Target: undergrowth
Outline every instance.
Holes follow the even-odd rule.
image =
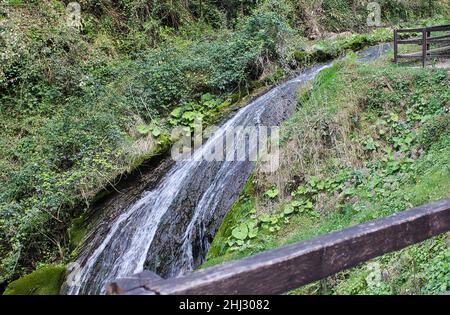
[[[448,74],[445,70],[410,69],[387,64],[386,60],[368,64],[359,64],[351,57],[320,73],[310,89],[305,88],[300,92],[298,112],[286,123],[282,134],[283,144],[280,167],[276,173],[269,175],[256,171],[251,180],[252,192],[246,190],[227,216],[235,221],[227,223],[227,228],[220,230],[213,243],[205,266],[253,254],[261,251],[324,234],[356,224],[384,217],[406,209],[448,197],[450,192],[450,156],[448,150],[450,142],[450,94]],[[360,266],[291,292],[305,294],[436,294],[450,290],[450,247],[448,233],[395,253],[385,255]],[[231,212],[240,213],[237,217]]]
[[[382,41],[389,41],[392,35],[386,28],[370,31],[365,25],[366,4],[350,7],[350,1],[326,0],[319,7],[315,1],[257,1],[222,2],[202,0],[183,1],[97,0],[80,0],[82,26],[76,29],[66,24],[66,6],[69,1],[0,0],[0,283],[7,283],[34,270],[42,264],[66,263],[72,259],[73,249],[81,243],[86,232],[85,214],[101,193],[144,161],[167,151],[171,144],[170,128],[181,125],[190,133],[195,119],[203,119],[207,125],[217,121],[230,106],[255,89],[274,84],[300,67],[340,56],[351,50]],[[408,15],[401,14],[392,6],[385,8],[384,23],[405,23],[425,17],[434,24],[445,11],[444,7],[427,8],[418,0],[402,4]],[[343,31],[363,31],[369,33],[359,35],[331,33]],[[316,9],[319,20],[304,14]],[[310,43],[307,37],[321,37]]]

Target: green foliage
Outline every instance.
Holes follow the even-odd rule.
[[[190,128],[188,129],[192,131],[197,121],[202,121],[208,123],[216,117],[220,112],[220,110],[225,108],[229,106],[230,102],[217,97],[209,93],[205,93],[201,98],[199,102],[190,102],[182,106],[174,108],[169,115],[169,123],[174,126],[184,126]]]
[[[269,189],[269,190],[265,192],[265,194],[268,198],[273,199],[277,197],[279,193],[279,190],[276,188],[273,188]]]
[[[230,103],[224,94],[247,88],[247,82],[258,78],[262,70],[258,58],[278,58],[275,48],[288,26],[272,12],[261,12],[239,21],[236,31],[224,30],[208,37],[209,32],[199,24],[188,33],[188,11],[199,13],[212,5],[206,2],[204,8],[194,7],[187,8],[171,7],[169,2],[163,2],[148,16],[141,1],[125,1],[118,3],[82,1],[84,29],[81,33],[69,28],[60,17],[65,13],[64,6],[46,1],[36,6],[6,7],[6,20],[0,27],[2,46],[0,76],[0,119],[2,127],[0,145],[0,229],[0,268],[2,281],[18,277],[30,271],[37,261],[59,261],[67,259],[68,246],[73,250],[81,240],[86,228],[72,227],[66,237],[72,219],[87,210],[95,195],[122,173],[170,145],[169,128],[176,125],[192,128],[196,119],[203,119],[205,123],[212,122]],[[114,39],[119,22],[108,14],[125,8],[130,15],[146,21],[144,33],[139,35],[139,26],[130,20],[123,33]],[[155,47],[150,44],[141,45],[139,38],[150,34],[164,42]],[[141,48],[132,48],[133,54],[123,55],[129,42]],[[177,13],[171,21],[165,20],[163,12]],[[24,16],[28,17],[26,27],[22,28]],[[44,15],[46,23],[40,23]]]
[[[62,283],[64,279],[65,271],[65,267],[61,265],[46,265],[39,268],[30,274],[23,277],[10,283],[6,289],[3,295],[58,295]]]
[[[147,159],[168,149],[171,143],[169,128],[179,125],[191,130],[196,119],[202,118],[207,124],[213,122],[230,103],[236,101],[258,83],[273,84],[297,66],[332,58],[354,49],[390,38],[390,31],[377,30],[368,35],[355,35],[318,41],[313,49],[307,49],[306,40],[301,36],[311,22],[302,15],[304,6],[290,1],[231,1],[221,2],[205,0],[179,1],[151,1],[133,0],[108,1],[80,0],[83,26],[80,32],[67,26],[63,1],[6,1],[10,6],[0,6],[0,183],[0,281],[9,281],[32,271],[38,262],[67,261],[82,239],[88,229],[76,219],[86,211],[99,192],[121,175]],[[437,124],[434,128],[418,102],[418,108],[409,114],[414,121],[419,116],[430,124],[429,131],[422,133],[419,140],[399,134],[394,145],[405,149],[419,142],[427,150],[426,140],[438,138],[444,131]],[[346,23],[343,14],[338,18],[327,11],[337,8],[331,1],[324,1],[320,22],[339,21],[343,30],[356,25]],[[275,217],[262,218],[258,225],[264,231],[278,230],[283,219]],[[240,222],[247,225],[246,243],[260,233],[252,223]],[[296,200],[286,215],[302,214],[302,200]],[[247,201],[241,210],[250,211],[252,201]],[[236,239],[243,242],[243,226]],[[434,102],[437,107],[441,103],[438,96]],[[396,128],[400,134],[403,127],[400,123]],[[306,210],[311,216],[316,211]],[[230,226],[237,227],[234,219]],[[221,244],[220,251],[228,245]]]
[[[228,242],[232,240],[232,230],[241,223],[246,224],[241,218],[250,216],[254,214],[254,197],[252,197],[253,193],[253,182],[251,178],[250,178],[245,186],[241,195],[237,201],[230,210],[225,216],[217,234],[223,236],[219,238],[216,238],[214,242],[211,246],[207,254],[208,260],[212,260],[216,257],[224,255],[226,251],[229,246]]]
[[[363,30],[367,28],[367,18],[368,14],[367,7],[367,2],[363,1],[343,0],[325,0],[321,1],[300,1],[300,9],[311,9],[317,12],[317,23],[324,29],[329,31],[340,32],[347,30]],[[382,23],[391,24],[396,24],[407,21],[417,21],[418,19],[430,17],[448,12],[448,4],[438,0],[411,0],[407,1],[387,0],[383,0],[378,2],[381,5]]]
[[[228,239],[228,247],[215,257],[209,257],[208,265],[249,255],[281,245],[306,239],[370,220],[378,219],[409,208],[447,197],[450,190],[449,171],[450,156],[448,150],[450,138],[447,108],[450,100],[447,72],[440,70],[407,69],[389,65],[384,60],[370,65],[357,64],[350,60],[322,72],[316,79],[309,94],[301,96],[301,107],[284,129],[284,143],[292,145],[292,141],[311,141],[306,131],[312,128],[315,133],[322,132],[313,150],[322,157],[320,161],[304,156],[300,161],[298,151],[288,151],[289,147],[282,149],[290,164],[282,165],[278,172],[287,176],[299,176],[295,172],[299,169],[304,175],[301,180],[286,179],[287,184],[279,189],[287,188],[291,193],[289,197],[279,195],[276,203],[271,202],[267,210],[266,196],[258,197],[255,193],[260,187],[256,186],[249,197],[253,200],[251,212],[235,214],[235,225],[227,225],[229,230],[250,222],[259,228],[256,236],[239,242],[236,237],[221,228],[212,246],[224,239]],[[448,291],[449,248],[448,233],[394,253],[388,254],[353,269],[338,273],[326,280],[295,290],[291,294],[437,294]],[[317,115],[331,117],[318,122],[326,122],[327,129],[309,126],[309,120],[317,121]],[[266,183],[264,187],[274,187],[274,182],[280,185],[278,176]],[[334,125],[342,126],[350,123],[348,128],[332,129]],[[343,153],[339,150],[344,144],[348,150]],[[329,139],[329,134],[339,134],[334,138]],[[297,168],[296,161],[303,164]],[[356,92],[348,95],[349,89]]]

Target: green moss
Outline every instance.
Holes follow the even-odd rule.
[[[220,227],[208,252],[207,260],[213,259],[224,254],[228,245],[226,243],[228,238],[231,234],[232,227],[234,226],[254,208],[254,203],[255,199],[252,197],[253,193],[253,177],[251,176],[247,182],[239,198],[228,212],[225,217]]]
[[[309,59],[309,53],[303,50],[299,50],[294,52],[294,59],[301,65],[302,65],[306,64],[308,59]]]
[[[10,283],[6,289],[3,295],[58,295],[62,283],[64,279],[65,270],[65,266],[61,265],[46,265],[29,274]]]
[[[70,228],[68,229],[69,237],[69,244],[70,248],[72,251],[76,249],[83,239],[87,232],[87,228],[85,224],[84,225],[84,220],[83,216],[80,216],[80,217],[73,219]]]

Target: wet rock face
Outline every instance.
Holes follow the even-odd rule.
[[[198,174],[191,182],[188,188],[180,193],[161,221],[148,254],[145,269],[153,270],[164,277],[176,276],[182,272],[190,270],[203,262],[210,244],[222,221],[227,211],[238,197],[241,190],[249,176],[252,169],[253,162],[230,162],[235,165],[224,166],[222,162],[209,162],[207,167],[199,167]],[[219,171],[221,166],[234,168],[233,172],[228,176],[229,182],[226,188],[214,193],[214,203],[210,205],[197,221],[193,218],[197,207],[205,191],[205,183],[209,182],[214,169]],[[185,253],[184,242],[189,241],[191,248],[189,253]],[[191,231],[186,235],[186,228],[193,219],[194,221]]]

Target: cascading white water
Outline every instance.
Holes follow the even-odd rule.
[[[176,162],[169,172],[163,177],[157,187],[142,194],[141,198],[117,217],[100,244],[90,254],[87,259],[80,263],[82,268],[70,278],[77,279],[77,285],[68,285],[63,289],[63,293],[72,294],[95,294],[104,293],[106,283],[110,280],[140,272],[146,267],[161,270],[166,275],[175,276],[191,270],[203,261],[209,247],[211,238],[215,233],[225,213],[237,198],[252,169],[252,161],[220,161],[208,162],[201,159],[204,154],[211,151],[219,141],[223,141],[224,134],[230,128],[238,126],[274,126],[281,123],[292,112],[296,104],[296,91],[300,84],[311,79],[330,64],[311,68],[295,78],[280,85],[258,98],[242,109],[222,126],[210,139],[194,153],[194,158],[188,161]],[[245,134],[235,134],[237,141],[244,141]],[[250,150],[257,149],[251,146]]]

